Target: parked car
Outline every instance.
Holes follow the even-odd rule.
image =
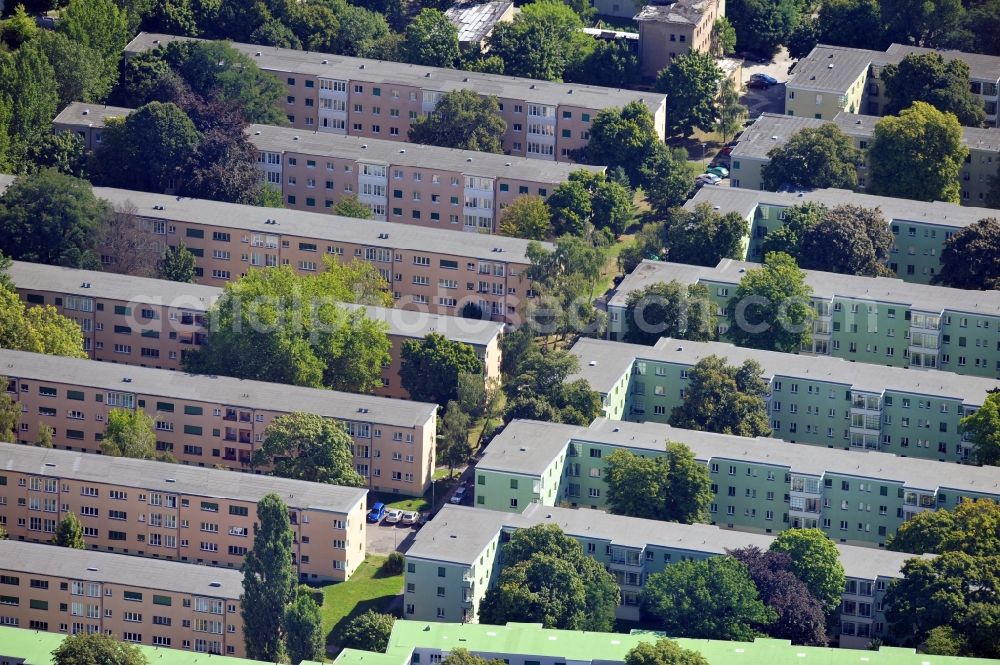
[[[719,152],[717,157],[724,157],[728,158],[731,154],[734,148],[732,145],[728,145],[723,148]]]
[[[720,179],[725,178],[729,176],[729,171],[726,167],[722,166],[712,166],[706,170],[706,174],[717,175]]]
[[[466,490],[467,489],[465,485],[461,485],[455,492],[450,499],[450,503],[455,504],[461,504],[465,498]]]
[[[714,174],[708,173],[703,173],[696,178],[696,183],[701,184],[717,184],[721,182],[722,178]]]
[[[428,522],[429,522],[431,517],[429,512],[420,513],[414,527],[415,529],[419,529]]]
[[[377,523],[382,520],[386,513],[386,509],[385,504],[381,502],[377,502],[372,506],[367,515],[367,521],[373,523]]]
[[[747,84],[747,89],[761,89],[765,90],[769,88],[771,84],[764,80],[758,79],[751,79]]]
[[[419,518],[419,513],[416,511],[403,511],[401,518],[401,523],[405,525],[412,525],[416,524]]]
[[[385,522],[389,524],[395,524],[400,522],[402,518],[403,511],[396,509],[391,509],[386,512],[385,518]]]
[[[750,76],[750,80],[760,80],[764,81],[770,85],[774,85],[778,84],[778,80],[775,78],[765,73],[755,73]]]

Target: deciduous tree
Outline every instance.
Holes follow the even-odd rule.
[[[745,565],[730,557],[717,556],[697,561],[681,561],[667,566],[662,572],[650,574],[642,594],[643,611],[657,620],[658,627],[668,634],[680,637],[727,640],[750,641],[776,619],[776,613],[763,603]]]
[[[498,659],[488,659],[474,654],[463,648],[453,648],[443,660],[441,661],[442,665],[499,665],[505,661]]]
[[[561,80],[567,68],[571,66],[575,59],[582,59],[594,49],[594,41],[580,31],[584,26],[579,16],[566,4],[559,0],[538,0],[523,6],[513,22],[498,24],[489,38],[490,52],[500,57],[505,62],[505,74],[545,80]]]
[[[380,613],[373,610],[368,610],[350,621],[341,634],[339,642],[342,647],[382,653],[387,649],[393,626],[396,619],[392,614]]]
[[[310,587],[303,587],[297,593],[293,602],[286,608],[282,623],[289,660],[293,665],[306,660],[313,661],[321,661],[325,654],[325,642],[322,630],[322,619],[320,607],[313,598]]]
[[[104,69],[108,73],[109,79],[113,80],[124,48],[131,37],[129,30],[127,13],[113,0],[71,0],[66,8],[61,13],[57,28],[71,39],[91,49],[100,54]]]
[[[402,45],[402,54],[406,61],[414,64],[450,68],[454,67],[461,57],[459,46],[457,29],[440,10],[424,8],[405,29]]]
[[[735,84],[730,77],[722,77],[719,94],[716,102],[715,129],[722,137],[723,142],[728,142],[743,126],[748,114],[748,109],[740,101],[740,96]]]
[[[482,364],[472,347],[464,343],[450,340],[437,333],[430,333],[421,341],[409,340],[404,342],[401,349],[401,362],[400,375],[402,384],[413,400],[446,404],[457,397],[458,375],[462,373],[482,374],[483,369]]]
[[[995,217],[987,217],[954,233],[945,243],[940,255],[940,269],[936,275],[932,277],[932,283],[956,288],[980,290],[1000,289],[1000,221]]]
[[[736,33],[730,21],[724,16],[719,16],[713,25],[711,36],[712,50],[713,54],[717,57],[730,56],[734,54],[736,49]]]
[[[254,467],[273,465],[274,474],[281,477],[343,486],[360,487],[365,485],[364,479],[355,471],[351,449],[352,440],[343,424],[311,413],[297,412],[275,418],[265,429],[263,443],[253,454],[252,463]]]
[[[969,66],[964,60],[952,59],[946,62],[940,53],[914,53],[906,56],[897,64],[887,64],[881,74],[888,100],[885,115],[894,115],[907,108],[917,101],[925,102],[943,112],[955,114],[962,125],[976,127],[981,126],[985,119],[985,111],[981,98],[972,92]]]
[[[83,534],[83,528],[79,520],[73,512],[66,513],[57,526],[53,541],[54,545],[67,548],[76,549],[85,549],[86,545]]]
[[[602,110],[591,120],[591,138],[583,152],[584,162],[591,164],[600,164],[612,169],[620,167],[624,170],[633,186],[640,182],[641,168],[652,153],[656,145],[662,143],[657,133],[654,119],[650,111],[642,102],[634,101],[622,107]]]
[[[612,513],[689,524],[709,521],[709,509],[713,496],[708,470],[704,465],[697,462],[691,450],[684,444],[667,442],[664,454],[649,458],[638,456],[626,450],[616,450],[608,457],[606,474],[607,486],[607,503]]]
[[[20,420],[21,414],[21,408],[19,403],[9,396],[7,389],[10,381],[6,376],[0,376],[0,386],[4,389],[0,391],[0,441],[5,442],[16,442],[17,438],[16,434]]]
[[[680,647],[677,642],[666,638],[660,638],[655,643],[647,642],[640,642],[627,653],[625,659],[625,665],[709,665],[707,660],[700,652]]]
[[[812,341],[812,323],[816,314],[811,302],[812,289],[805,281],[805,274],[800,270],[791,256],[779,253],[765,255],[765,261],[763,267],[746,271],[728,305],[729,321],[727,336],[739,346],[791,353],[796,352]]]
[[[43,30],[26,48],[36,48],[43,52],[53,69],[57,86],[59,108],[63,108],[72,102],[92,102],[103,101],[109,93],[115,80],[103,65],[102,56],[91,48],[71,39],[63,32]]]
[[[668,67],[659,72],[656,83],[656,90],[666,94],[668,107],[667,120],[667,133],[671,136],[687,137],[696,129],[708,132],[712,130],[715,117],[714,101],[718,93],[720,80],[723,75],[710,54],[692,50],[673,59]]]
[[[806,586],[812,596],[822,603],[825,611],[830,614],[839,607],[846,580],[843,566],[840,562],[837,547],[824,532],[816,528],[806,529],[795,528],[783,531],[772,543],[769,549],[774,552],[783,552],[791,556],[791,569]]]
[[[880,6],[878,0],[831,0],[818,7],[818,26],[819,38],[822,43],[855,48],[865,48],[881,50],[886,45]]]
[[[681,208],[676,208],[670,212],[666,221],[665,237],[668,250],[667,258],[671,261],[706,266],[715,266],[723,258],[741,259],[744,254],[744,238],[749,234],[749,224],[739,213],[733,212],[722,214],[714,211],[710,203],[701,203],[693,211]]]
[[[768,393],[768,387],[762,376],[763,371],[759,364],[752,360],[745,361],[741,366],[728,365],[724,358],[712,355],[700,360],[688,371],[688,381],[682,403],[673,409],[669,421],[671,425],[684,428],[753,437],[770,435],[771,431],[765,399]]]
[[[88,182],[47,169],[34,174],[17,178],[0,198],[0,251],[13,259],[76,268],[99,269],[100,265],[95,246],[99,228],[109,209],[108,203],[95,197],[91,186]]]
[[[871,176],[869,191],[874,194],[928,201],[959,202],[959,174],[969,150],[963,143],[961,126],[954,115],[941,112],[928,104],[918,101],[895,117],[889,116],[876,122],[873,138],[868,151]]]
[[[167,246],[157,265],[157,276],[162,279],[186,283],[192,282],[196,272],[196,259],[193,253],[189,251],[181,241],[178,246]]]
[[[499,235],[535,240],[544,240],[552,234],[551,213],[542,196],[526,195],[516,199],[502,211],[498,231]]]
[[[570,64],[564,75],[566,81],[607,87],[626,88],[632,87],[640,77],[640,73],[638,56],[625,39],[615,39],[613,40],[597,40],[591,52],[585,57],[576,60]]]
[[[53,440],[54,430],[44,422],[39,422],[38,429],[38,435],[34,445],[41,448],[51,449],[54,448]]]
[[[96,663],[111,665],[148,665],[148,660],[137,645],[120,642],[110,635],[102,633],[87,633],[81,632],[66,637],[52,653],[54,665],[92,665]]]
[[[502,153],[501,139],[507,125],[499,113],[499,103],[496,97],[482,96],[471,90],[464,89],[444,93],[430,114],[421,117],[411,123],[408,136],[411,142],[482,152]]]
[[[272,493],[263,497],[257,504],[257,520],[253,526],[254,535],[253,546],[245,555],[242,568],[243,578],[243,592],[240,597],[247,657],[277,663],[285,653],[282,626],[287,606],[294,596],[297,576],[292,562],[293,556],[292,544],[294,536],[291,529],[287,506],[277,494]]]
[[[453,476],[455,467],[465,464],[471,456],[473,451],[469,441],[469,428],[471,424],[471,418],[464,412],[456,401],[448,401],[447,407],[441,421],[439,459],[449,467],[449,477]]]
[[[803,5],[795,0],[736,0],[726,4],[726,14],[735,29],[737,49],[769,57],[777,51],[779,45],[786,42],[800,20]]]
[[[954,508],[920,512],[900,525],[895,533],[886,541],[886,547],[891,550],[919,554],[928,553],[941,554],[951,551],[960,551],[975,556],[1000,556],[1000,505],[989,499],[964,500]]]
[[[79,358],[87,358],[86,354],[83,350],[83,335],[78,323],[60,314],[53,306],[41,305],[28,308],[12,288],[0,288],[0,348]]]
[[[341,197],[333,207],[333,213],[342,216],[360,219],[372,219],[373,215],[370,206],[359,201],[356,195],[353,194]]]
[[[803,233],[797,257],[801,268],[855,275],[872,276],[892,276],[892,272],[887,266],[894,239],[888,222],[878,208],[867,208],[850,204],[843,204],[826,211],[819,222],[811,226]]]
[[[762,180],[765,188],[774,191],[787,186],[804,189],[825,188],[858,189],[857,169],[863,162],[862,154],[854,145],[850,137],[846,136],[837,125],[830,123],[817,128],[805,128],[792,135],[784,145],[772,148],[768,153],[769,160],[761,169]]]
[[[113,408],[108,413],[104,435],[100,447],[103,454],[118,457],[124,457],[138,459],[152,459],[156,457],[156,437],[153,420],[144,411],[125,408]]]
[[[640,184],[650,205],[658,218],[662,219],[670,215],[670,210],[683,204],[688,198],[694,187],[696,174],[688,161],[686,148],[670,148],[661,143],[656,143],[639,169]]]
[[[1000,465],[1000,393],[994,389],[987,395],[982,407],[973,413],[962,418],[959,427],[960,432],[971,440],[973,458],[978,464]]]
[[[623,323],[625,330],[622,338],[625,342],[652,345],[664,337],[702,341],[712,340],[716,335],[715,309],[706,286],[698,284],[685,285],[675,280],[669,282],[654,284],[628,294]]]
[[[111,264],[105,264],[107,270],[137,277],[155,277],[157,264],[162,248],[144,226],[149,223],[140,218],[138,208],[130,200],[114,207],[104,219],[101,230],[101,241],[102,253],[112,258]]]

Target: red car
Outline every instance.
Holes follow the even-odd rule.
[[[734,146],[728,145],[719,151],[718,157],[729,157],[733,150]]]

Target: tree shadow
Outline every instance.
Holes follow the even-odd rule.
[[[373,610],[377,612],[392,613],[400,617],[401,613],[396,606],[401,604],[401,593],[389,594],[365,600],[357,603],[352,611],[341,619],[334,625],[326,636],[326,644],[328,653],[331,649],[339,650],[341,648],[339,643],[340,637],[345,628],[353,619],[369,610]],[[372,577],[387,577],[392,575],[385,575],[381,569]]]

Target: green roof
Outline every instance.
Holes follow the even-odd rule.
[[[49,665],[53,663],[51,652],[56,649],[66,636],[62,634],[0,626],[0,659],[11,659],[15,662],[22,662],[26,665]],[[266,665],[262,661],[258,661],[204,653],[196,653],[184,650],[138,645],[151,664],[159,665]],[[300,665],[309,665],[304,662]]]
[[[414,648],[433,649],[446,652],[459,647],[474,652],[502,655],[508,654],[555,658],[561,661],[623,661],[628,651],[639,643],[654,641],[664,635],[655,632],[607,633],[545,629],[538,624],[509,623],[505,626],[396,620],[386,654],[345,650],[336,660],[336,665],[406,665]],[[784,640],[758,639],[752,643],[678,638],[677,643],[704,655],[711,665],[998,665],[998,660],[936,656],[916,653],[913,649],[883,647],[877,651],[798,646]]]

